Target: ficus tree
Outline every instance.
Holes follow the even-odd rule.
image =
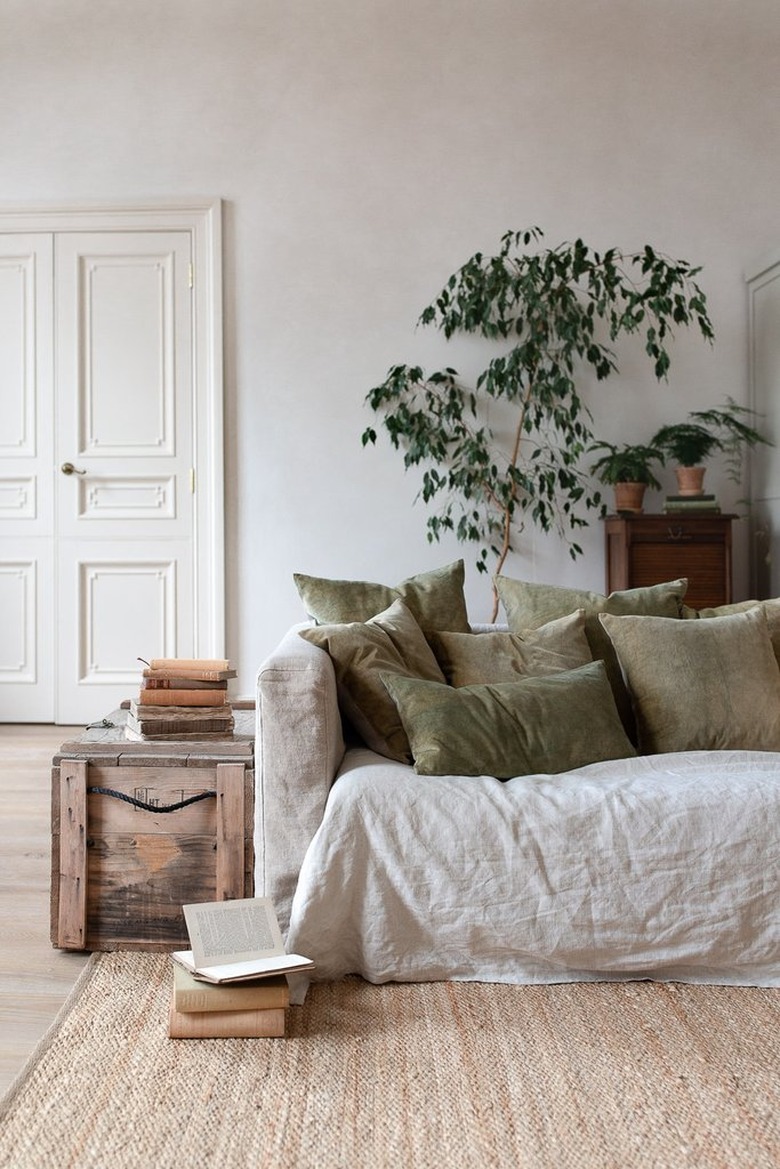
[[[431,542],[452,531],[460,542],[478,544],[477,569],[499,573],[518,535],[529,521],[545,532],[555,531],[567,541],[572,558],[582,553],[574,533],[588,522],[581,513],[602,507],[601,497],[580,461],[593,440],[591,414],[578,389],[577,379],[588,370],[602,381],[618,370],[614,344],[622,334],[638,334],[658,380],[665,378],[670,365],[669,344],[676,328],[695,325],[708,342],[714,338],[704,293],[695,279],[700,270],[681,260],[670,260],[648,245],[628,255],[615,248],[596,253],[581,240],[546,249],[541,229],[506,232],[496,255],[477,253],[452,275],[418,322],[441,329],[448,339],[459,333],[480,335],[495,344],[495,353],[470,386],[450,367],[427,374],[420,366],[394,365],[383,383],[370,390],[365,401],[380,416],[393,446],[403,452],[405,468],[423,467],[420,497],[430,507],[426,531]],[[498,436],[490,418],[490,405],[505,402],[512,421]],[[363,446],[377,441],[376,428],[368,426],[362,434]]]

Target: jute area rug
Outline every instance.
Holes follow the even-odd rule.
[[[286,1039],[169,1040],[166,1020],[172,977],[169,956],[121,953],[96,956],[0,1110],[0,1165],[14,1169],[220,1167],[263,1169],[383,1169],[486,1169],[682,1169],[777,1169],[780,1163],[780,992],[772,990],[637,983],[525,987],[458,983],[370,986],[357,978],[313,987],[304,1007],[291,1008]]]

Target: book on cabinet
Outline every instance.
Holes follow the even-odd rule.
[[[188,658],[153,658],[145,665],[152,670],[171,670],[175,671],[196,670],[203,670],[215,672],[228,671],[232,669],[230,661],[226,659]]]
[[[224,694],[228,686],[228,680],[204,680],[182,675],[173,677],[148,677],[145,673],[142,679],[141,689],[142,695],[150,690],[199,690],[220,691]]]
[[[189,707],[220,707],[226,705],[226,690],[222,688],[198,688],[194,689],[174,688],[148,688],[142,687],[136,701],[139,706],[164,707],[168,706]]]
[[[125,727],[126,737],[139,740],[190,738],[221,736],[229,737],[233,734],[235,723],[232,707],[229,703],[218,707],[200,707],[146,706],[130,701]]]
[[[142,672],[142,678],[157,681],[188,679],[214,683],[231,679],[237,677],[237,671],[231,667],[215,669],[209,667],[171,666],[157,668],[145,667]]]

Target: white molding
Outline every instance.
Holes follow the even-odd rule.
[[[38,641],[36,636],[37,574],[38,568],[35,560],[0,561],[0,578],[17,582],[16,605],[13,623],[19,631],[21,644],[21,659],[15,662],[10,661],[8,656],[9,646],[3,648],[4,657],[0,662],[0,682],[16,684],[34,684],[37,680]],[[9,599],[6,595],[6,604]]]
[[[748,266],[745,271],[744,278],[747,284],[752,283],[769,273],[780,264],[780,249],[776,249],[771,252],[755,259]]]
[[[773,547],[776,542],[773,538],[780,515],[780,503],[776,497],[755,497],[755,465],[764,452],[755,449],[748,451],[746,483],[746,497],[750,500],[749,523],[749,595],[763,599],[764,595],[775,596],[778,569],[771,563]],[[776,249],[754,262],[746,272],[748,323],[748,407],[760,414],[764,414],[768,403],[772,403],[776,397],[777,385],[761,384],[760,364],[757,349],[769,343],[768,336],[775,337],[778,321],[774,322],[770,334],[760,335],[760,324],[757,303],[760,297],[767,294],[768,287],[780,280],[780,249]],[[774,355],[776,359],[780,351],[775,343]]]
[[[756,410],[756,363],[755,348],[757,340],[756,335],[756,316],[755,299],[757,294],[768,284],[780,279],[780,248],[756,262],[749,271],[745,278],[748,288],[748,404],[751,409]]]
[[[0,203],[0,231],[7,233],[20,233],[104,230],[159,230],[194,229],[211,219],[221,220],[222,201],[217,198],[193,198],[172,201],[141,201],[130,203],[81,202],[71,205],[32,203],[21,207]]]
[[[194,378],[199,389],[196,396],[197,476],[195,496],[198,538],[196,552],[198,591],[195,601],[198,629],[204,631],[205,644],[196,646],[196,655],[225,657],[225,552],[224,513],[224,425],[221,200],[214,200],[202,212],[194,238],[193,260],[195,275],[194,298],[196,351],[193,355]],[[201,542],[208,555],[201,555]]]

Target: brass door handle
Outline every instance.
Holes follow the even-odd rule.
[[[669,526],[667,530],[669,540],[675,542],[684,542],[691,541],[693,538],[691,534],[686,532],[682,527],[673,527]]]
[[[73,474],[84,475],[88,472],[78,469],[70,462],[66,462],[62,464],[61,469],[62,473],[69,476]]]

